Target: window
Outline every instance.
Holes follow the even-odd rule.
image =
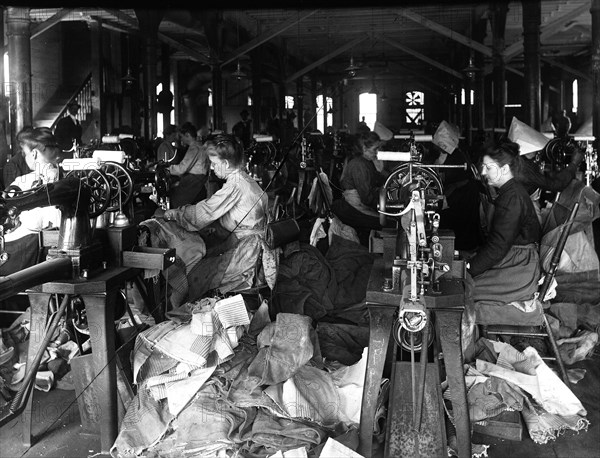
[[[579,80],[575,79],[572,84],[572,111],[573,113],[577,113],[578,109],[578,81]]]
[[[406,113],[405,122],[410,125],[421,125],[424,120],[424,93],[419,91],[410,91],[406,93]]]
[[[327,125],[328,126],[324,126],[323,106],[323,95],[318,95],[316,101],[318,113],[317,118],[317,128],[320,132],[325,133],[325,127],[333,125],[333,115],[329,112],[332,107],[332,97],[326,97],[326,101],[327,119]]]
[[[292,96],[285,96],[285,108],[288,109],[293,109],[294,107],[294,97]]]
[[[365,118],[365,122],[372,131],[374,129],[374,125],[377,119],[377,94],[367,93],[363,93],[359,95],[359,122],[362,121],[363,117]]]
[[[466,97],[465,90],[463,87],[461,90],[461,104],[464,105],[466,104]],[[472,105],[474,105],[474,90],[471,90],[470,92],[471,96],[470,103]]]
[[[164,128],[163,121],[163,114],[161,113],[157,113],[157,131],[159,134],[163,132]],[[169,114],[169,123],[174,125],[175,121],[175,110],[171,110]],[[162,90],[162,83],[159,83],[156,88],[156,95],[158,96]]]
[[[212,89],[208,88],[208,106],[210,107],[214,106],[213,105]]]
[[[247,100],[247,104],[248,106],[252,106],[252,96],[250,95],[248,95]]]

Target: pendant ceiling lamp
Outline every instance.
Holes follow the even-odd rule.
[[[234,77],[238,80],[240,80],[247,77],[247,74],[241,70],[241,67],[240,62],[238,59],[236,71],[233,72],[232,75]]]
[[[356,74],[360,67],[356,66],[354,63],[353,56],[351,55],[350,59],[350,63],[348,67],[345,70],[346,73],[347,71],[348,77],[352,78],[356,76]]]

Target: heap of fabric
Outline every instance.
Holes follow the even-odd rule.
[[[176,253],[175,263],[166,269],[164,274],[172,290],[172,303],[179,305],[188,293],[188,284],[187,275],[192,269],[206,254],[206,247],[204,241],[198,232],[187,231],[177,224],[169,221],[160,221],[156,219],[149,219],[140,223],[140,227],[148,229],[143,231],[138,242],[139,246],[149,246],[157,248],[174,248]],[[161,272],[153,269],[146,269],[144,273],[145,279],[157,276]]]
[[[512,410],[521,412],[532,440],[539,444],[546,444],[568,429],[575,431],[587,430],[589,422],[586,418],[587,412],[579,400],[554,372],[548,367],[533,347],[527,347],[521,353],[509,344],[483,339],[479,339],[478,344],[485,347],[485,351],[480,351],[474,365],[467,366],[466,374],[467,394],[471,421],[486,425],[486,420],[506,411]],[[451,390],[446,387],[444,399],[452,399]]]
[[[363,308],[370,271],[375,256],[363,246],[334,235],[330,246],[325,257],[315,248],[307,244],[300,244],[299,250],[283,259],[280,264],[277,287],[274,293],[275,312],[297,313],[307,315],[316,320],[329,315],[343,314],[345,310],[355,304],[361,303]]]
[[[129,406],[118,437],[111,451],[112,457],[151,456],[216,456],[220,453],[238,453],[242,456],[261,457],[301,447],[310,450],[325,442],[330,437],[339,437],[350,431],[356,431],[360,416],[360,403],[366,367],[366,353],[355,366],[329,367],[324,365],[316,335],[307,316],[279,313],[274,323],[270,323],[267,304],[263,303],[248,326],[248,317],[234,306],[222,309],[222,305],[205,299],[202,303],[187,305],[168,321],[146,331],[136,341],[134,360],[138,393]],[[231,340],[232,330],[248,329],[246,333]],[[210,340],[207,330],[212,330]]]

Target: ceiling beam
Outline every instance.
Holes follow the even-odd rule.
[[[540,43],[559,32],[565,25],[587,11],[588,13],[592,5],[587,1],[586,3],[570,11],[541,27],[540,39]],[[506,63],[523,52],[523,46],[524,40],[520,38],[520,40],[505,48],[504,53],[503,52]]]
[[[292,75],[285,80],[286,83],[290,83],[315,68],[330,60],[340,54],[344,52],[369,38],[368,34],[364,34],[347,43],[339,48],[330,53],[305,67]]]
[[[70,8],[63,8],[46,20],[31,27],[30,40],[38,36],[51,28],[58,23],[65,17],[74,10]]]
[[[139,24],[136,18],[134,18],[123,12],[119,10],[115,9],[107,8],[102,9],[113,16],[117,19],[128,24],[131,27],[139,30]]]
[[[411,20],[425,27],[464,45],[489,57],[492,57],[492,50],[488,47],[448,28],[436,22],[432,21],[421,15],[408,9],[395,9],[391,12]]]
[[[179,41],[164,34],[159,32],[158,37],[159,40],[186,54],[191,58],[207,65],[212,66],[214,63],[211,58],[199,51],[190,47],[183,43],[179,42]]]
[[[183,43],[160,32],[158,32],[157,36],[159,40],[169,45],[178,50],[184,52],[189,57],[207,65],[212,65],[211,59],[207,56],[199,51],[192,48]],[[137,19],[136,19],[121,11],[113,9],[105,8],[104,10],[119,20],[126,23],[135,29],[139,31],[139,25]]]
[[[384,41],[390,45],[427,63],[445,72],[450,74],[455,77],[462,80],[465,77],[460,73],[416,51],[401,44],[396,41],[386,37],[382,35],[378,35],[378,38]]]
[[[592,80],[589,74],[584,73],[569,66],[561,63],[553,59],[545,57],[541,57],[540,60],[550,65],[561,69],[567,72],[586,80],[591,82]]]
[[[313,15],[320,10],[316,9],[315,10],[307,11],[300,14],[296,17],[291,17],[286,21],[279,25],[256,37],[242,46],[235,50],[221,62],[221,68],[222,67],[235,60],[242,55],[246,54],[253,49],[272,39],[288,29],[294,26],[303,20]]]

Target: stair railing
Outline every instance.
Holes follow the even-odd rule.
[[[78,102],[81,106],[76,116],[76,117],[81,124],[86,120],[87,116],[92,113],[92,75],[90,72],[81,85],[68,100],[51,126],[51,128],[54,132],[57,122],[66,115],[68,106],[72,102]]]

